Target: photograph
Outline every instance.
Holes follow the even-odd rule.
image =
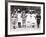
[[[8,33],[6,34],[11,35],[16,35],[14,36],[19,35],[37,35],[38,33],[38,35],[43,34],[44,34],[44,29],[45,25],[44,20],[45,22],[44,18],[45,19],[44,15],[45,17],[44,13],[45,15],[44,8],[44,3],[36,2],[22,2],[24,1],[20,2],[19,1],[17,2],[13,2],[15,1],[12,2],[8,2],[8,8],[7,6],[8,10],[7,15],[8,13],[7,18],[8,16],[7,21],[8,19],[7,23],[8,21],[7,26],[7,31]]]
[[[11,8],[10,12],[11,10],[10,17],[10,24],[11,28],[10,26],[11,30],[14,29],[18,29],[21,28],[19,29],[25,28],[23,29],[31,28],[29,29],[34,28],[32,29],[36,28],[34,29],[40,28],[41,18],[41,7],[33,6],[17,6],[11,5],[10,9]]]

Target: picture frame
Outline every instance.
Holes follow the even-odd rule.
[[[5,0],[5,36],[9,37],[8,36],[27,36],[27,35],[41,35],[41,34],[45,34],[45,3],[44,2],[27,2],[27,1],[7,1]],[[9,18],[12,17],[12,14],[14,15],[15,13],[13,13],[14,10],[15,9],[15,11],[17,11],[17,8],[18,10],[20,9],[20,12],[22,12],[23,10],[27,11],[27,14],[28,14],[27,17],[28,15],[31,14],[31,17],[33,19],[34,17],[32,17],[32,14],[34,14],[37,15],[37,12],[39,12],[39,14],[38,15],[41,15],[41,18],[40,19],[41,19],[40,26],[39,30],[37,30],[38,28],[36,29],[36,31],[35,30],[30,30],[30,28],[28,28],[27,26],[28,26],[27,24],[29,23],[26,23],[26,27],[24,27],[24,29],[21,29],[21,25],[18,26],[19,29],[18,29],[18,31],[17,31],[17,28],[15,30],[13,30],[13,32],[12,32],[12,29],[9,28],[12,27],[10,24],[11,24],[11,21],[10,21],[11,19],[13,20],[12,18]],[[32,11],[37,11],[33,13],[30,13],[31,9]],[[29,19],[30,17],[28,17],[28,22],[29,22]],[[24,30],[26,28],[27,30]],[[25,10],[25,8],[27,9]],[[16,32],[14,32],[16,30]],[[11,33],[10,30],[11,30]],[[20,8],[18,9],[18,8]],[[39,9],[37,10],[37,9]],[[12,12],[10,13],[10,12]],[[28,13],[29,12],[29,14]],[[20,14],[22,14],[20,13]],[[19,16],[19,14],[18,15]],[[20,24],[20,22],[19,23]],[[24,8],[24,9],[23,8]],[[34,16],[34,15],[33,15]],[[18,17],[19,18],[19,17]],[[38,18],[38,17],[37,17]],[[20,20],[19,20],[20,21]],[[32,22],[32,21],[31,22]],[[9,22],[10,22],[10,23]],[[30,26],[30,25],[29,25]],[[31,26],[32,26],[32,25]],[[23,27],[23,26],[22,26]],[[26,27],[27,27],[27,28]],[[41,28],[41,29],[40,28]],[[16,34],[15,34],[16,33]]]

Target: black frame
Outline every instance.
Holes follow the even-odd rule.
[[[45,34],[45,3],[43,2],[33,2],[21,1],[11,1],[5,0],[5,35],[6,37],[11,36],[22,36],[33,35],[38,35]],[[37,33],[29,34],[25,34],[13,35],[8,35],[8,29],[7,31],[8,27],[8,2],[16,2],[23,3],[27,3],[38,4],[43,4],[43,25],[44,23],[43,28],[43,33]]]

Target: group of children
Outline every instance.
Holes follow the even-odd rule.
[[[42,16],[35,11],[36,10],[31,10],[27,11],[27,14],[25,10],[21,11],[20,14],[17,10],[16,12],[16,8],[11,15],[12,23],[14,25],[13,28],[16,29],[16,27],[21,28],[21,27],[25,27],[32,26],[34,29],[35,25],[39,28],[41,17]],[[19,9],[18,8],[18,10],[19,10]],[[14,14],[13,15],[13,13],[14,13]],[[18,20],[19,20],[19,21],[18,22]]]

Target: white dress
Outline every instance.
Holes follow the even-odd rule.
[[[36,17],[36,14],[32,14],[31,17],[32,15],[31,20],[31,25],[36,25],[34,26],[37,27],[37,21],[35,17]],[[35,24],[33,24],[33,23],[34,23]]]
[[[37,26],[37,22],[35,18],[36,16],[36,14],[27,14],[26,22],[26,26],[29,26],[34,25]],[[33,24],[33,23],[34,23],[35,24]]]

